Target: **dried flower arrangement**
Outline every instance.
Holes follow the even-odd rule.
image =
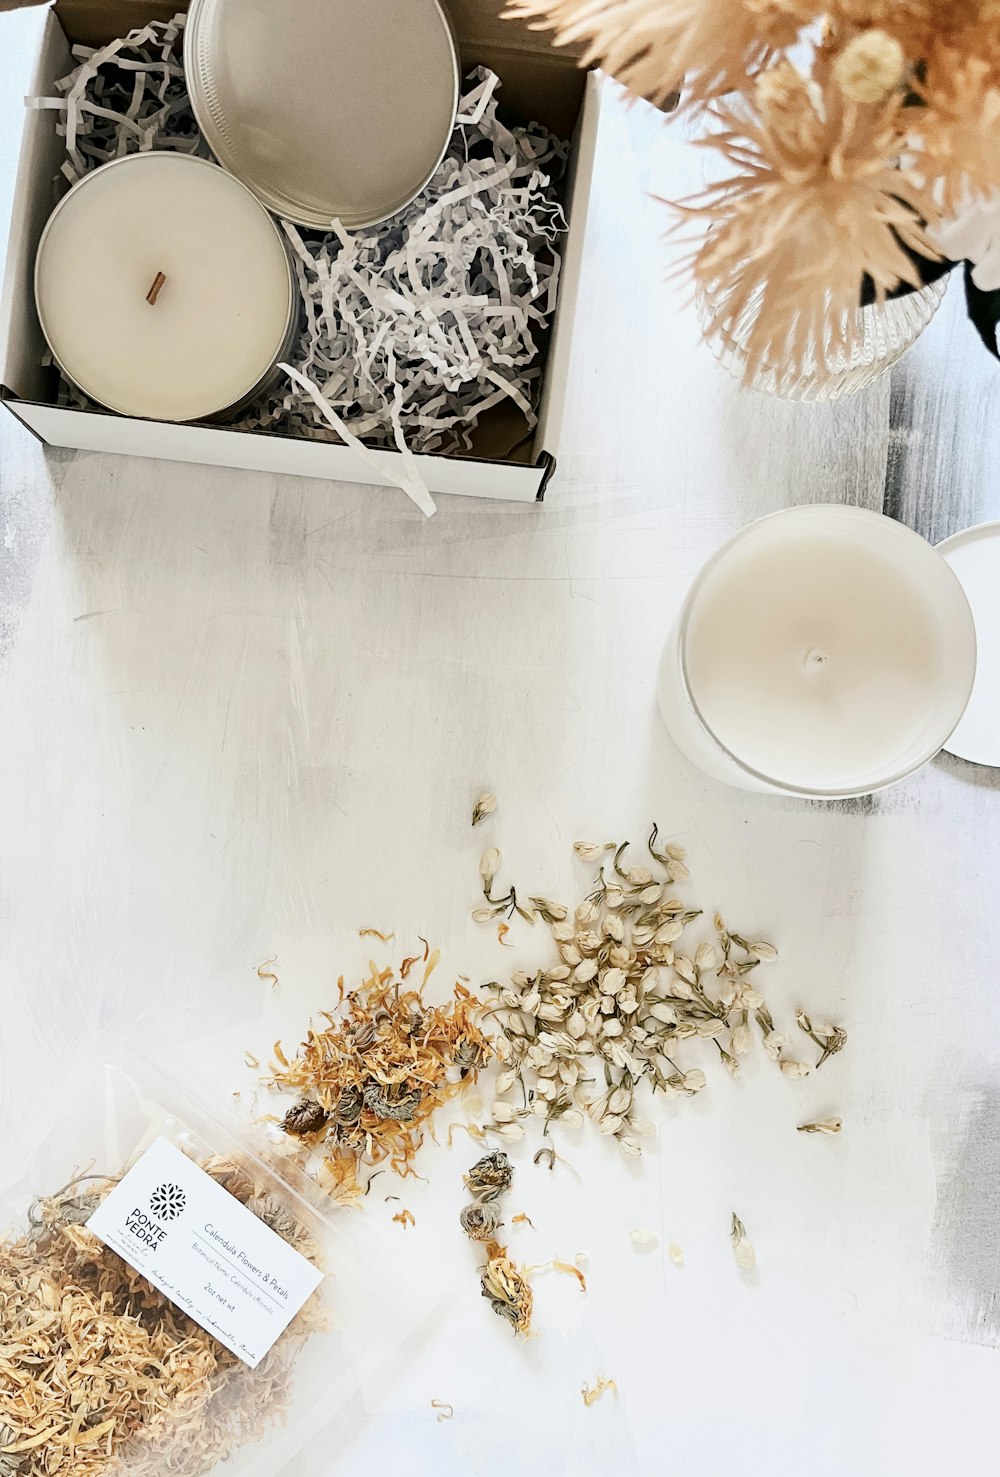
[[[583,65],[599,63],[635,94],[660,102],[683,85],[687,110],[701,115],[707,126],[702,142],[721,162],[720,178],[699,195],[680,204],[685,219],[698,218],[711,226],[686,263],[717,314],[751,323],[744,342],[746,379],[800,355],[809,343],[847,341],[862,303],[918,288],[955,264],[942,258],[942,248],[985,255],[1000,243],[1000,218],[939,237],[940,226],[995,199],[1000,188],[1000,153],[994,144],[1000,111],[1000,5],[990,0],[789,0],[511,0],[508,15],[534,18],[540,28],[555,30],[556,44],[584,43]],[[972,261],[966,271],[971,315],[990,351],[996,355],[997,295],[983,292]]]
[[[759,969],[777,958],[775,946],[730,930],[717,913],[714,918],[715,938],[683,948],[685,933],[704,914],[676,896],[672,890],[690,877],[681,846],[660,847],[655,825],[646,846],[656,870],[628,862],[628,844],[577,842],[574,851],[584,862],[610,855],[570,919],[568,907],[536,897],[521,905],[512,886],[499,897],[493,892],[502,858],[496,847],[486,851],[480,866],[487,908],[477,908],[472,917],[485,922],[502,912],[548,923],[558,958],[532,975],[516,970],[508,982],[490,984],[501,1034],[491,1042],[500,1066],[487,1132],[511,1141],[524,1137],[523,1119],[536,1115],[549,1124],[582,1124],[585,1113],[632,1159],[641,1153],[640,1137],[653,1129],[640,1115],[637,1098],[643,1080],[666,1098],[692,1097],[708,1085],[703,1068],[679,1066],[675,1058],[686,1041],[714,1044],[721,1065],[734,1077],[756,1040],[787,1079],[809,1075],[811,1064],[789,1054],[789,1037],[777,1029],[759,986]],[[814,1022],[800,1009],[799,1029],[822,1049],[817,1068],[847,1043],[844,1028]],[[517,1089],[521,1102],[509,1100]]]
[[[110,1472],[127,1472],[129,1477],[195,1477],[258,1438],[283,1412],[292,1361],[303,1340],[322,1324],[315,1296],[297,1315],[285,1336],[252,1371],[88,1231],[86,1221],[118,1180],[90,1174],[35,1202],[29,1214],[29,1231],[0,1243],[0,1475],[11,1477],[93,1477]],[[237,1164],[214,1156],[201,1167],[303,1255],[318,1263],[320,1249],[284,1206]]]
[[[423,1139],[424,1128],[433,1112],[462,1089],[492,1058],[491,1046],[479,1025],[483,1005],[460,982],[455,985],[452,999],[444,1005],[427,1005],[421,993],[440,957],[425,944],[423,953],[404,959],[397,973],[371,964],[369,978],[345,996],[343,978],[339,983],[341,1000],[335,1012],[320,1012],[324,1026],[309,1025],[304,1041],[290,1061],[278,1041],[265,1085],[272,1089],[301,1095],[281,1121],[285,1133],[323,1154],[322,1181],[334,1197],[350,1199],[366,1191],[360,1177],[364,1169],[387,1164],[400,1175],[412,1174],[412,1160]],[[411,970],[423,962],[421,987],[407,983]]]

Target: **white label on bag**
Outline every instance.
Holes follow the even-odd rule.
[[[321,1272],[168,1140],[159,1137],[100,1204],[87,1223],[88,1229],[205,1330],[248,1365],[255,1368],[323,1278]]]

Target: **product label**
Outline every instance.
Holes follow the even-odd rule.
[[[322,1279],[323,1274],[169,1141],[159,1137],[108,1195],[87,1222],[89,1230],[248,1366],[256,1367]]]

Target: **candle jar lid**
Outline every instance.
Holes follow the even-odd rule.
[[[972,526],[944,540],[937,548],[960,582],[970,605],[976,629],[978,652],[977,669],[971,697],[964,714],[945,746],[947,752],[966,761],[986,766],[1000,766],[1000,520]]]
[[[273,212],[305,227],[327,230],[335,217],[349,230],[375,225],[404,208],[427,184],[444,155],[454,127],[460,84],[459,56],[450,25],[439,0],[251,0],[192,0],[185,35],[185,64],[193,109],[206,141],[223,166],[249,186]]]

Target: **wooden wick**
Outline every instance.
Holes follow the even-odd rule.
[[[162,271],[158,271],[146,296],[146,301],[151,305],[155,305],[159,294],[166,281],[165,275]]]

